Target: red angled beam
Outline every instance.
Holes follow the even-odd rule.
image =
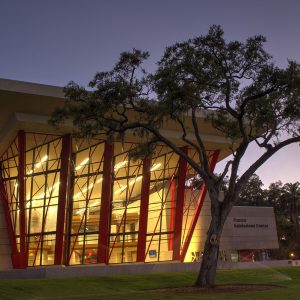
[[[140,213],[139,218],[139,230],[138,234],[137,253],[137,262],[145,262],[146,238],[147,231],[148,213],[149,198],[150,178],[151,160],[146,158],[143,162],[143,175],[141,191]]]
[[[8,201],[2,177],[2,173],[1,171],[0,182],[0,193],[2,201],[4,213],[6,221],[7,230],[11,248],[11,256],[13,268],[18,268],[19,266],[19,256],[17,247],[16,238],[14,231],[10,213]]]
[[[192,236],[198,220],[204,201],[207,191],[205,184],[203,184],[200,193],[196,210],[194,215],[187,235],[184,244],[182,248],[181,257],[181,261],[183,262],[185,258]],[[216,164],[217,163],[220,152],[220,150],[215,150],[212,156],[210,163],[210,172],[213,172]]]
[[[65,231],[66,206],[67,198],[67,194],[69,183],[69,175],[71,158],[72,148],[72,143],[71,134],[66,134],[68,135],[63,136],[62,140],[61,161],[60,180],[59,178],[60,185],[59,189],[58,206],[57,216],[56,233],[55,256],[54,259],[54,265],[59,265],[63,264],[64,235]]]
[[[171,194],[170,213],[170,226],[169,228],[170,232],[174,231],[175,225],[175,218],[176,200],[176,181],[174,178],[171,182]],[[168,250],[171,251],[173,250],[173,243],[174,233],[170,233],[168,239]]]
[[[108,263],[109,242],[110,224],[110,217],[111,211],[110,211],[112,192],[112,185],[113,165],[112,167],[113,160],[113,156],[114,148],[112,144],[105,142],[104,154],[103,171],[102,191],[101,196],[101,204],[100,213],[99,228],[98,251],[98,260],[97,258],[98,263]]]
[[[26,196],[25,191],[26,183],[25,172],[26,164],[25,160],[26,144],[26,133],[22,129],[18,133],[18,149],[19,153],[18,168],[18,172],[19,206],[19,210],[20,232],[20,255],[19,268],[27,268],[27,257],[26,234]]]
[[[174,240],[173,245],[173,260],[180,260],[180,252],[181,240],[182,230],[183,210],[184,206],[185,190],[185,185],[187,169],[187,162],[181,156],[179,160],[178,173],[178,179],[177,198],[175,216]],[[188,147],[184,147],[180,149],[186,154],[188,154]]]

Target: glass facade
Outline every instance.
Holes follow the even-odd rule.
[[[1,158],[1,164],[2,198],[6,202],[11,223],[11,238],[15,240],[16,248],[19,254],[25,257],[27,266],[54,265],[57,260],[58,237],[62,240],[62,262],[67,265],[100,263],[99,254],[105,246],[105,263],[111,264],[136,262],[139,251],[143,251],[144,262],[173,261],[175,242],[179,240],[179,252],[183,249],[188,237],[194,211],[199,202],[201,183],[194,175],[192,168],[188,166],[184,179],[179,182],[180,160],[178,155],[165,146],[158,146],[151,160],[148,176],[145,176],[144,161],[131,159],[129,153],[136,144],[115,142],[110,161],[105,161],[106,142],[98,140],[82,140],[72,139],[72,151],[69,152],[67,173],[63,172],[63,136],[32,133],[24,133],[24,142],[20,145],[20,133]],[[105,180],[104,164],[113,166],[110,181]],[[176,212],[179,201],[183,202],[182,218],[176,219]],[[102,215],[107,216],[107,233],[100,225]],[[179,186],[184,188],[184,199],[177,198]],[[59,213],[61,201],[67,201],[63,213]],[[183,230],[178,234],[176,230],[177,222],[182,222],[178,225]],[[148,191],[142,195],[143,186],[148,186]],[[141,214],[142,206],[146,207],[147,214]],[[21,248],[22,243],[26,243],[26,254]],[[144,247],[138,246],[143,239],[145,240]],[[62,228],[63,236],[59,236],[59,228]],[[190,157],[197,155],[189,150]],[[111,192],[107,196],[104,190]],[[110,186],[104,188],[108,181]],[[66,194],[62,192],[65,185]],[[104,245],[98,241],[105,240]],[[102,208],[108,210],[101,213]],[[22,232],[22,224],[26,224]],[[25,213],[21,214],[23,206]],[[24,178],[19,175],[25,173]]]
[[[97,255],[99,231],[99,224],[103,175],[103,162],[104,142],[99,142],[91,146],[75,141],[75,150],[72,156],[72,181],[71,186],[70,209],[69,248],[67,262],[69,264],[84,264],[97,262]]]
[[[150,191],[148,211],[147,237],[146,244],[146,257],[145,261],[148,262],[172,260],[173,249],[170,245],[172,245],[174,233],[174,212],[176,208],[175,194],[178,166],[178,156],[173,152],[165,151],[164,147],[161,147],[159,155],[152,160],[150,183]]]

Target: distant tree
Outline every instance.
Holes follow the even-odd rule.
[[[296,233],[296,243],[298,248],[300,249],[300,232],[299,227],[300,205],[300,182],[295,182],[297,183],[289,183],[285,184],[283,188],[284,188],[283,196],[288,207],[286,215],[288,216],[291,223],[294,224]]]
[[[300,182],[292,183],[288,183],[284,184],[280,181],[272,183],[267,191],[267,200],[268,204],[274,207],[279,241],[279,249],[272,251],[272,257],[280,259],[284,259],[289,258],[289,254],[299,248],[299,216],[300,186]]]
[[[87,89],[72,82],[65,88],[65,94],[68,99],[64,107],[54,113],[51,122],[57,124],[67,118],[72,118],[75,127],[85,136],[106,135],[111,139],[124,137],[125,133],[129,131],[140,137],[142,142],[136,149],[135,155],[151,155],[157,142],[164,143],[193,167],[206,184],[211,201],[211,222],[208,231],[200,271],[195,285],[205,287],[214,287],[220,240],[224,224],[232,207],[237,200],[242,188],[261,165],[277,152],[286,146],[300,141],[299,130],[300,107],[299,103],[300,81],[300,65],[290,60],[287,67],[283,69],[274,65],[269,54],[262,48],[266,38],[259,35],[247,39],[245,43],[237,41],[225,42],[223,31],[220,26],[212,26],[207,35],[194,38],[168,47],[158,65],[157,72],[148,75],[142,67],[143,61],[148,58],[148,53],[138,50],[122,53],[118,62],[111,71],[97,73]],[[200,112],[205,116],[207,121],[224,136],[231,140],[233,157],[226,165],[220,177],[214,176],[209,167],[209,160],[197,116]],[[188,156],[159,129],[168,121],[176,122],[181,130],[181,139],[199,154],[195,160]],[[255,143],[265,151],[238,178],[238,170],[242,159],[251,143]],[[229,173],[229,184],[223,200],[220,193],[224,178]],[[192,124],[187,126],[186,118],[191,118]]]
[[[277,181],[279,182],[272,183],[267,191],[267,200],[268,204],[274,206],[276,214],[285,216],[289,221],[297,226],[299,220],[300,210],[300,182],[291,183],[287,183],[283,185],[281,181]]]
[[[271,206],[273,206],[275,211],[276,215],[280,214],[281,215],[285,215],[286,210],[287,212],[287,207],[288,207],[283,196],[283,183],[280,181],[278,181],[274,183],[271,183],[268,189],[267,196],[267,203]]]
[[[300,182],[295,182],[297,183],[286,183],[283,187],[283,193],[282,197],[287,205],[287,209],[285,210],[286,214],[290,219],[292,223],[297,224],[299,223],[299,217],[300,213],[299,209],[300,209],[299,205],[300,197]]]
[[[244,185],[236,202],[235,205],[246,206],[266,206],[267,204],[267,200],[266,198],[267,194],[265,190],[263,188],[263,184],[258,175],[254,174],[250,177],[250,178],[248,182]]]

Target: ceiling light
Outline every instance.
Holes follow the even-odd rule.
[[[114,171],[116,171],[123,167],[124,166],[128,164],[128,161],[125,161],[121,162],[115,165],[114,167]]]
[[[46,156],[42,157],[41,161],[39,163],[35,164],[35,168],[40,168],[41,167],[43,162],[44,162],[48,159],[48,155],[44,155]]]
[[[137,182],[141,180],[143,176],[139,176],[129,182],[129,185],[133,185],[136,181]]]
[[[84,159],[77,167],[75,167],[76,172],[77,171],[79,170],[85,165],[86,165],[89,160],[89,158]]]
[[[159,169],[161,165],[161,163],[156,163],[158,164],[154,164],[150,170],[151,171],[153,171]]]

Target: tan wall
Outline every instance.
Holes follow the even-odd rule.
[[[185,261],[185,262],[189,262],[193,261],[195,253],[200,252],[204,249],[204,246],[206,238],[206,234],[208,230],[211,217],[210,212],[210,202],[208,197],[206,197],[198,220],[189,246],[186,254]],[[187,222],[188,226],[186,226],[186,231],[183,225],[182,237],[183,235],[184,239],[186,235],[188,230],[189,224],[191,224],[192,218],[192,216],[190,216]]]
[[[10,269],[12,268],[11,257],[11,249],[8,236],[7,230],[4,213],[3,210],[2,200],[0,198],[0,270],[5,270]]]
[[[222,250],[233,249],[239,250],[246,249],[273,249],[279,247],[274,212],[273,208],[269,207],[233,207],[233,208],[225,224],[221,245]]]
[[[231,212],[228,217],[223,230],[220,246],[220,250],[224,250],[269,249],[274,249],[279,247],[274,211],[272,207],[248,207],[233,207]],[[203,251],[205,241],[211,217],[210,214],[210,202],[208,196],[206,198],[189,247],[186,256],[185,261],[188,262],[192,261],[195,253]],[[189,218],[189,223],[191,219]]]

